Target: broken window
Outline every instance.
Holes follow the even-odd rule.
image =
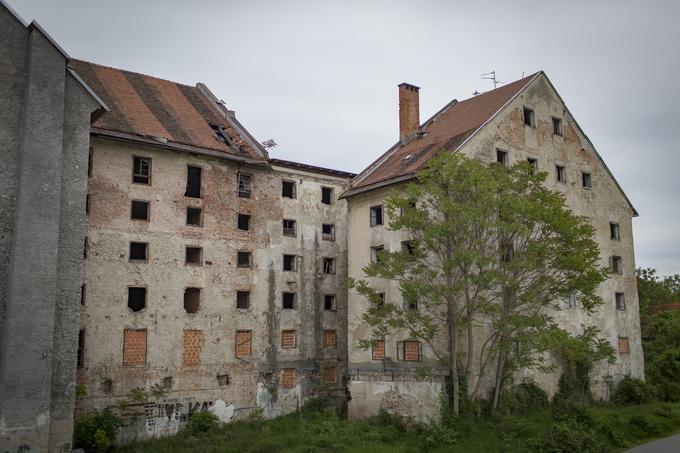
[[[230,380],[229,375],[225,373],[226,374],[222,374],[216,375],[218,386],[227,386],[230,384]]]
[[[552,117],[553,133],[554,135],[561,136],[563,135],[562,126],[562,120],[559,118]]]
[[[616,294],[615,292],[615,301],[616,309],[621,311],[625,311],[626,309],[624,294],[624,293],[617,292]]]
[[[397,342],[397,360],[406,361],[413,361],[417,362],[422,360],[422,344],[418,341],[408,340],[406,341],[401,341]]]
[[[87,194],[86,197],[86,203],[85,209],[86,215],[88,215],[90,214],[90,210],[91,198],[90,194]]]
[[[129,259],[131,261],[142,261],[147,262],[148,243],[142,242],[130,242]]]
[[[610,222],[610,238],[616,240],[620,240],[620,228],[618,223]]]
[[[337,345],[337,334],[335,330],[325,330],[324,333],[323,342],[323,346],[327,348],[335,348]]]
[[[591,189],[592,187],[592,183],[591,174],[587,172],[582,172],[582,184],[583,188]]]
[[[328,294],[324,295],[324,310],[327,310],[332,311],[336,310],[336,296],[331,294]]]
[[[534,175],[538,173],[538,160],[535,158],[528,158],[527,161],[531,166],[533,176]]]
[[[81,369],[84,365],[84,349],[85,335],[85,331],[83,330],[79,330],[78,344],[77,355],[77,367]]]
[[[508,151],[499,149],[496,149],[497,163],[498,163],[503,166],[508,166]]]
[[[335,384],[337,381],[337,370],[335,366],[325,366],[323,369],[323,377],[324,383],[329,384]]]
[[[191,265],[202,266],[202,248],[198,247],[188,246],[187,245],[185,255],[185,265]]]
[[[136,220],[149,220],[149,210],[150,204],[148,201],[132,200],[131,203],[131,219]]]
[[[286,271],[296,271],[296,256],[294,255],[283,255],[283,270]]]
[[[186,224],[192,226],[202,226],[202,208],[196,208],[188,207],[186,217]]]
[[[252,352],[252,332],[248,330],[237,330],[235,336],[235,357],[239,358],[242,357],[250,357]]]
[[[377,263],[381,261],[382,255],[384,252],[384,246],[380,245],[381,246],[377,246],[371,247],[370,252],[370,261],[373,263]]]
[[[282,308],[285,309],[294,309],[295,307],[295,293],[289,292],[283,292],[282,295]]]
[[[535,126],[535,121],[534,112],[531,108],[524,107],[523,110],[523,114],[524,124],[528,126],[533,127]]]
[[[138,330],[134,329],[125,329],[124,332],[123,359],[123,366],[137,366],[146,365],[147,345],[147,330],[145,329]]]
[[[140,311],[145,308],[146,304],[146,287],[128,287],[128,307],[134,312]]]
[[[630,352],[629,349],[629,342],[627,337],[619,337],[618,340],[618,345],[619,353],[623,354],[627,354]]]
[[[296,347],[296,330],[281,330],[281,347],[284,349],[291,349]]]
[[[202,168],[194,166],[187,166],[187,179],[185,195],[187,197],[197,198],[201,198],[201,186]]]
[[[370,208],[370,226],[384,225],[383,224],[383,207],[384,206],[380,205],[378,206],[374,206]]]
[[[577,307],[576,306],[577,301],[576,294],[574,293],[568,293],[564,298],[564,304],[565,308],[569,309]]]
[[[335,240],[335,226],[332,224],[322,224],[322,240],[333,241]]]
[[[240,268],[251,268],[252,263],[251,262],[252,253],[248,251],[238,251],[237,254],[237,267]]]
[[[285,198],[295,199],[296,197],[296,185],[294,181],[284,180],[282,182],[282,197]]]
[[[385,359],[385,340],[377,340],[373,342],[372,347],[372,360],[381,360]]]
[[[241,198],[251,198],[251,176],[246,174],[239,173],[237,177],[238,177],[238,196]]]
[[[83,306],[85,305],[86,297],[86,285],[84,284],[82,285],[81,286],[81,293],[80,302],[81,306]]]
[[[287,219],[283,219],[283,235],[286,236],[296,236],[296,222],[295,220]]]
[[[322,191],[321,195],[321,202],[324,204],[331,204],[332,196],[333,189],[329,187],[322,187],[321,190]]]
[[[557,182],[565,183],[566,181],[566,172],[565,167],[560,165],[556,165],[556,174]]]
[[[324,257],[323,260],[323,273],[326,274],[335,274],[335,259],[333,258]]]
[[[296,383],[295,368],[283,368],[281,376],[281,384],[283,388],[289,389],[295,387]]]
[[[412,241],[408,240],[409,241],[402,241],[401,246],[402,252],[412,256],[414,253],[414,246]]]
[[[612,256],[610,259],[610,268],[612,273],[617,274],[621,274],[623,273],[622,264],[622,258],[619,256]]]
[[[135,156],[133,160],[133,183],[146,184],[150,184],[151,166],[151,159],[147,158],[139,157]]]
[[[251,228],[250,227],[251,216],[247,214],[243,214],[239,213],[238,216],[237,222],[237,226],[239,230],[247,231]]]
[[[250,303],[250,292],[248,291],[237,291],[236,300],[236,308],[239,309],[249,309]]]
[[[191,314],[195,313],[199,310],[200,302],[200,298],[201,288],[189,287],[184,290],[184,308],[186,312]]]

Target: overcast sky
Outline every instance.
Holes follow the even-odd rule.
[[[469,98],[474,90],[485,91],[493,86],[479,74],[496,69],[500,81],[511,81],[544,69],[640,214],[634,221],[637,266],[657,268],[663,274],[680,273],[680,155],[678,145],[680,90],[680,2],[674,1],[468,1],[308,1],[48,0],[8,0],[25,21],[37,20],[72,57],[191,84],[202,81],[236,113],[238,118],[260,141],[273,137],[278,144],[271,156],[344,170],[358,172],[395,142],[398,135],[397,84],[404,81],[421,86],[421,121],[427,118],[450,100]]]

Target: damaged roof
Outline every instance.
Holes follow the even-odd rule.
[[[150,76],[78,60],[71,60],[70,64],[77,73],[101,98],[111,110],[95,120],[92,125],[93,132],[118,138],[135,140],[190,151],[206,151],[215,156],[253,162],[266,162],[267,154],[261,146],[214,96],[204,85],[189,86]]]
[[[342,197],[347,197],[367,190],[413,178],[431,158],[441,151],[454,151],[500,110],[506,104],[533,80],[540,72],[495,89],[460,102],[453,100],[422,125],[417,133],[407,138],[405,144],[398,142],[362,172],[353,180],[351,188]]]

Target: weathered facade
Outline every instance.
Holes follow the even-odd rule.
[[[616,365],[604,365],[593,373],[593,392],[601,398],[608,398],[604,377],[609,376],[616,380],[623,375],[644,376],[631,218],[637,214],[589,140],[578,125],[546,76],[541,72],[506,86],[461,102],[453,101],[421,126],[409,106],[417,103],[418,88],[405,84],[400,85],[400,120],[402,140],[354,179],[350,190],[344,195],[348,200],[348,231],[349,277],[364,278],[362,269],[369,261],[372,246],[399,251],[402,241],[409,239],[403,233],[387,230],[388,218],[372,226],[371,208],[381,206],[388,193],[414,178],[415,173],[438,151],[461,152],[487,162],[497,162],[500,156],[510,165],[518,161],[529,161],[550,175],[547,182],[550,188],[563,194],[569,207],[577,214],[588,217],[595,228],[603,265],[611,268],[610,277],[599,287],[598,294],[605,302],[594,315],[588,316],[574,303],[556,313],[556,318],[566,330],[579,333],[584,325],[594,325],[601,329],[602,334],[618,351]],[[422,350],[409,358],[406,349],[398,352],[396,347],[411,344],[405,335],[386,339],[377,352],[358,348],[359,340],[370,338],[370,330],[361,317],[370,303],[354,291],[349,291],[348,303],[349,411],[350,416],[363,416],[373,414],[382,407],[422,419],[438,415],[444,370],[425,380],[416,379],[415,369],[432,365],[432,352],[423,344]],[[558,370],[551,375],[523,370],[520,377],[531,376],[551,394],[557,391]],[[375,287],[384,291],[386,301],[401,301],[400,289],[394,283],[377,279],[372,282]]]

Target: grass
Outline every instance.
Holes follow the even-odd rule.
[[[422,451],[439,452],[501,452],[506,453],[533,452],[618,452],[635,445],[680,431],[680,403],[670,404],[655,403],[641,406],[594,406],[569,413],[563,409],[543,409],[528,415],[510,415],[485,418],[465,417],[448,426],[409,424],[385,413],[363,420],[346,420],[319,405],[313,405],[298,412],[271,420],[256,419],[232,422],[207,433],[192,435],[186,430],[175,436],[135,443],[121,448],[122,452],[237,452],[241,453],[272,452],[414,452]]]

